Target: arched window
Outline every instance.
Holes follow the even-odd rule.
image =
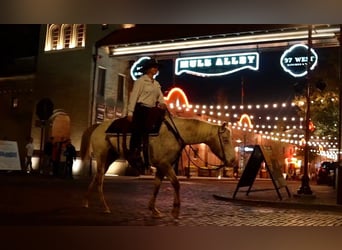
[[[44,50],[46,51],[55,50],[59,49],[60,31],[60,26],[55,24],[51,24],[47,25],[47,30],[46,35],[45,46]]]
[[[84,47],[85,45],[85,26],[84,24],[80,24],[76,26],[76,46],[79,47]]]
[[[58,48],[58,44],[59,40],[60,30],[59,26],[54,25],[54,26],[51,27],[51,48],[52,50],[56,50]]]
[[[63,28],[63,48],[70,48],[71,46],[72,33],[72,29],[71,25],[64,25]]]

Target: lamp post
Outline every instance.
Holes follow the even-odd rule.
[[[337,201],[336,199],[337,204],[342,204],[342,171],[341,152],[341,148],[342,124],[342,100],[341,102],[342,94],[342,50],[341,46],[342,42],[342,25],[340,24],[339,44],[339,68],[338,72],[339,86],[339,131],[338,136],[339,134],[338,141],[338,167],[335,171],[337,170],[337,181],[336,185],[337,193]]]
[[[304,159],[304,169],[303,175],[301,181],[301,185],[297,191],[298,196],[299,195],[305,195],[309,196],[313,195],[313,193],[310,187],[309,182],[308,170],[309,164],[309,151],[310,129],[310,104],[311,100],[310,99],[311,92],[310,83],[310,70],[311,62],[310,58],[311,54],[312,41],[311,37],[312,33],[312,25],[309,25],[308,30],[308,46],[307,63],[306,67],[307,71],[306,80],[306,114],[305,120],[306,124],[305,129],[305,136]]]

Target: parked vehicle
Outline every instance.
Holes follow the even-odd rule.
[[[326,184],[332,186],[336,185],[335,184],[336,170],[338,162],[322,162],[322,163],[319,169],[318,168],[317,179],[317,184]]]

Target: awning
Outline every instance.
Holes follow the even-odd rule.
[[[110,55],[124,55],[144,53],[152,53],[168,51],[177,51],[202,48],[210,48],[222,46],[235,46],[240,45],[274,43],[294,41],[306,41],[308,34],[308,25],[292,24],[258,24],[252,25],[242,24],[240,25],[228,24],[152,24],[145,24],[141,25],[137,25],[131,28],[116,30],[96,43],[96,47],[108,46]],[[312,35],[313,43],[317,47],[327,46],[331,47],[339,45],[337,35],[340,31],[339,25],[333,25],[325,24],[323,25],[313,25],[313,31]]]

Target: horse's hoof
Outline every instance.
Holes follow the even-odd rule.
[[[155,218],[162,218],[163,216],[161,212],[157,209],[153,207],[149,207],[149,209],[151,212],[152,217]]]
[[[152,212],[152,218],[154,218],[158,219],[164,217],[162,213],[158,212],[159,213]]]
[[[179,218],[176,219],[175,217],[173,220],[173,222],[177,224],[178,222],[179,224]]]
[[[178,209],[173,209],[171,213],[171,214],[174,219],[178,219],[179,217],[180,210],[177,208]]]

